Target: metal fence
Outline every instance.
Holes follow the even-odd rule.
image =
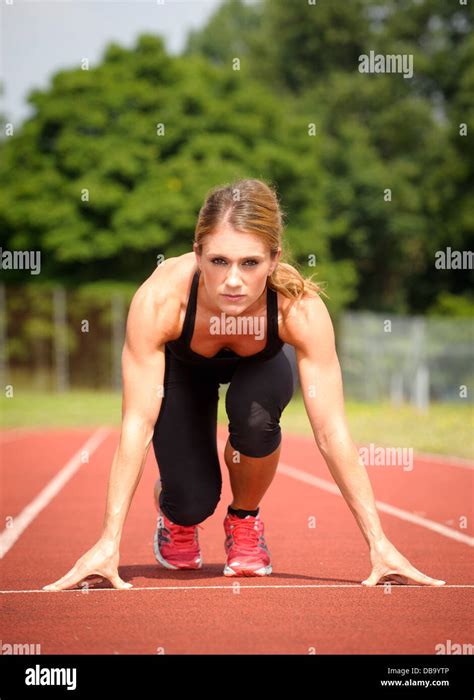
[[[86,387],[121,390],[121,356],[124,339],[127,310],[135,289],[133,285],[122,288],[113,285],[81,287],[75,290],[67,290],[60,285],[42,286],[7,287],[0,285],[0,379],[2,387],[15,384],[35,389],[63,392],[72,387]],[[474,384],[474,322],[470,319],[458,319],[423,317],[396,317],[368,312],[352,312],[343,314],[337,325],[337,347],[343,373],[345,398],[367,401],[390,400],[397,405],[407,400],[423,410],[432,401],[455,401],[472,403],[472,388]]]
[[[345,397],[368,401],[390,400],[394,405],[407,401],[423,411],[431,401],[473,402],[472,392],[474,385],[474,324],[473,319],[433,317],[397,317],[369,312],[352,312],[343,314],[338,331],[338,352],[343,373]]]
[[[60,285],[32,285],[21,287],[6,287],[0,284],[0,379],[2,387],[19,387],[37,390],[64,392],[74,387],[121,390],[121,357],[125,334],[126,314],[134,290],[133,286],[119,287],[107,284],[86,286],[72,290],[67,289]]]

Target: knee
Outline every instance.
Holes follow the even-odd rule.
[[[254,457],[264,457],[275,451],[281,442],[281,430],[279,419],[271,415],[265,407],[253,400],[248,415],[244,418],[231,419],[229,423],[229,441],[232,447],[236,450],[247,456]]]
[[[180,499],[174,503],[163,498],[162,508],[163,512],[173,523],[184,526],[192,526],[201,523],[214,513],[219,502],[221,494],[220,491],[212,493],[200,498],[192,498],[192,494],[188,494],[188,498]]]

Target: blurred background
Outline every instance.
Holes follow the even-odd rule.
[[[474,235],[473,168],[474,66],[473,5],[441,0],[353,0],[349,3],[304,0],[120,2],[16,2],[2,5],[2,123],[0,147],[0,231],[1,239],[0,338],[1,411],[3,428],[120,424],[121,356],[127,312],[133,293],[163,259],[191,251],[197,215],[209,188],[245,177],[260,178],[276,187],[285,214],[287,247],[302,273],[325,283],[326,300],[335,328],[353,440],[473,458],[474,303],[472,257]],[[399,73],[360,73],[360,56],[373,54],[413,56],[413,78]],[[283,429],[312,434],[300,394],[296,394],[282,417]],[[40,254],[40,270],[32,270],[33,253]],[[227,424],[222,400],[218,419]],[[14,251],[28,253],[11,264]]]

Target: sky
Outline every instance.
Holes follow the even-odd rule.
[[[91,68],[99,63],[107,44],[112,41],[131,49],[140,33],[156,33],[163,37],[169,54],[179,53],[184,46],[189,30],[201,27],[220,5],[221,0],[0,0],[0,80],[3,85],[0,110],[7,117],[7,121],[19,126],[33,111],[26,101],[27,95],[32,89],[45,89],[49,84],[50,78],[57,70],[78,66],[82,58],[88,58]]]

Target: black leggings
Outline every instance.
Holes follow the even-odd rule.
[[[160,507],[165,516],[175,523],[186,526],[197,525],[213,513],[220,499],[222,482],[216,439],[219,384],[229,384],[225,398],[230,445],[244,456],[263,457],[275,451],[281,442],[280,415],[292,397],[298,383],[295,348],[286,343],[276,355],[268,359],[248,358],[226,361],[224,369],[218,360],[209,362],[203,367],[186,364],[179,360],[166,348],[164,391],[160,412],[154,430],[153,445],[161,480]]]

